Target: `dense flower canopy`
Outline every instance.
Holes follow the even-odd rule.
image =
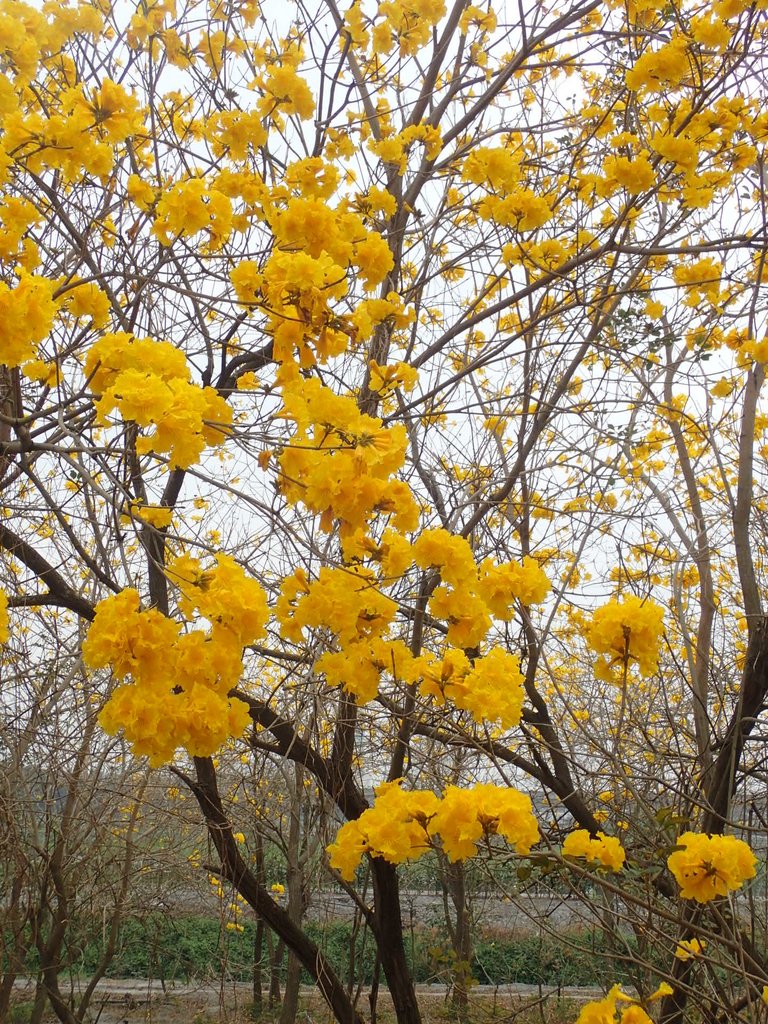
[[[252,0],[0,1],[0,482],[0,640],[3,645],[3,744],[50,712],[43,681],[58,680],[56,701],[84,708],[104,762],[167,769],[197,800],[221,874],[295,952],[341,1021],[358,1021],[349,992],[308,940],[299,943],[248,852],[243,807],[260,771],[288,779],[320,823],[312,847],[350,888],[370,872],[374,894],[353,897],[377,941],[383,972],[393,986],[408,981],[396,869],[416,859],[457,880],[469,857],[500,868],[510,892],[555,873],[575,899],[602,890],[625,917],[614,934],[657,935],[637,983],[664,969],[665,1019],[679,1021],[689,998],[702,1019],[723,1021],[756,1005],[768,969],[722,901],[755,877],[765,773],[768,413],[762,393],[768,356],[765,0],[587,0],[566,5],[377,0],[286,5]],[[581,1010],[581,1024],[646,1024],[651,997],[632,999],[616,988]],[[398,1024],[416,1024],[416,998],[394,993]]]

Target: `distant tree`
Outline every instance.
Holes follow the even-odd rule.
[[[121,925],[130,911],[136,912],[137,882],[145,865],[146,835],[140,838],[143,798],[149,775],[145,766],[129,764],[116,768],[114,740],[107,743],[97,725],[91,690],[81,670],[62,651],[47,659],[38,650],[35,680],[16,674],[13,664],[6,660],[2,694],[3,722],[0,734],[0,889],[3,893],[0,935],[0,1019],[9,1020],[14,981],[34,975],[30,1023],[40,1024],[50,1007],[64,1024],[84,1021],[94,1002],[95,987],[108,970],[117,952]],[[95,964],[84,972],[81,953],[95,930],[103,937]]]

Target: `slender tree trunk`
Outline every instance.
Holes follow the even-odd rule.
[[[298,1013],[298,1006],[302,966],[295,954],[289,952],[284,995],[278,1024],[293,1024]]]
[[[446,882],[455,913],[455,922],[447,922],[451,936],[454,958],[452,1004],[460,1020],[465,1022],[468,1011],[468,998],[471,970],[472,946],[471,921],[466,890],[466,871],[463,862],[449,863],[446,870]]]
[[[252,999],[254,1016],[260,1015],[263,1009],[262,961],[264,946],[264,936],[265,930],[263,921],[259,919],[256,923],[254,937],[252,971]]]
[[[254,937],[252,969],[252,992],[253,1012],[254,1016],[260,1015],[263,1009],[263,964],[265,933],[265,927],[263,919],[259,917],[256,922]],[[261,834],[257,830],[254,836],[254,853],[255,863],[254,872],[258,884],[263,888],[265,884],[265,871],[263,841]]]
[[[0,1022],[9,1018],[10,1002],[14,983],[19,974],[23,972],[28,946],[25,936],[25,926],[29,916],[29,909],[21,910],[26,871],[20,869],[15,872],[10,894],[10,905],[7,913],[6,926],[9,933],[0,938],[0,950],[3,954],[7,965],[0,984]]]
[[[271,952],[270,961],[270,976],[269,1005],[271,1009],[282,1003],[282,994],[280,978],[280,973],[285,952],[285,942],[279,938]]]
[[[30,1024],[42,1024],[47,1002],[47,995],[45,987],[41,977],[37,981],[34,1003],[32,1011],[29,1019]]]
[[[292,777],[289,783],[290,799],[290,817],[287,850],[287,887],[288,903],[287,907],[289,918],[297,927],[301,926],[304,907],[304,873],[301,858],[301,845],[302,773],[301,766],[294,764]],[[301,963],[293,952],[289,950],[284,999],[280,1016],[279,1024],[294,1024],[298,1011],[299,992],[301,979]]]
[[[0,985],[0,1020],[5,1020],[9,1018],[10,997],[16,977],[16,974],[9,969],[3,975]]]
[[[219,856],[222,876],[232,883],[256,913],[265,920],[266,924],[285,939],[315,981],[339,1024],[362,1024],[362,1020],[339,977],[316,944],[291,921],[286,911],[275,902],[258,882],[250,867],[244,862],[232,833],[231,825],[222,806],[214,767],[210,758],[194,758],[197,779],[193,781],[182,773],[176,772],[195,795],[205,818],[209,834]]]
[[[381,957],[377,948],[373,972],[371,987],[369,994],[370,1018],[370,1024],[377,1024],[377,1008],[381,968]]]
[[[405,955],[405,938],[403,932],[398,879],[395,866],[375,856],[371,861],[375,903],[374,918],[374,928],[384,974],[387,981],[398,1024],[421,1024],[421,1017],[410,969]]]

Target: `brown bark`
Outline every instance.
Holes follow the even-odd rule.
[[[353,1005],[343,984],[322,952],[291,919],[287,911],[278,905],[258,882],[254,874],[242,859],[220,799],[214,767],[210,758],[195,758],[196,779],[184,779],[196,798],[203,814],[209,834],[220,858],[222,876],[232,884],[253,909],[296,955],[304,967],[313,978],[339,1024],[362,1024],[362,1019]]]
[[[290,791],[291,801],[289,830],[287,848],[287,913],[297,927],[301,928],[304,906],[303,892],[304,886],[304,873],[301,858],[301,820],[302,774],[300,766],[294,765],[293,777],[290,781]],[[285,992],[278,1024],[293,1024],[297,1016],[301,975],[301,962],[293,951],[289,949]]]
[[[384,974],[387,981],[398,1024],[421,1024],[421,1017],[409,966],[406,959],[399,890],[399,884],[396,867],[379,857],[372,857],[371,869],[374,891],[374,915],[373,926]]]

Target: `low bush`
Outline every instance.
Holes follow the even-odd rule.
[[[159,913],[125,920],[121,927],[117,947],[106,976],[128,978],[151,977],[169,981],[213,980],[224,976],[234,980],[249,981],[252,975],[255,924],[246,920],[241,931],[228,931],[218,918],[202,916],[175,917]],[[570,933],[560,937],[546,934],[515,936],[497,929],[476,934],[471,970],[476,983],[490,985],[517,983],[551,986],[592,986],[604,980],[599,969],[607,963],[608,951],[599,932]],[[375,945],[363,928],[354,934],[354,958],[350,965],[350,952],[353,948],[353,930],[350,922],[334,921],[321,924],[309,922],[306,929],[343,980],[357,982],[370,983],[375,969]],[[449,982],[454,959],[444,929],[420,927],[412,931],[407,947],[413,977],[417,983]],[[101,928],[82,920],[72,933],[76,939],[66,954],[74,972],[86,977],[97,967],[106,941]],[[613,980],[621,980],[620,965],[613,964]],[[27,970],[35,974],[36,965],[32,956]]]
[[[127,918],[122,924],[115,954],[107,970],[107,977],[124,978],[150,977],[170,981],[208,981],[222,977],[249,982],[252,976],[255,923],[245,920],[242,931],[228,931],[219,918],[207,916],[174,916],[158,913],[139,918]],[[516,983],[549,986],[591,986],[605,982],[630,981],[621,961],[612,957],[600,931],[573,932],[562,935],[513,935],[498,929],[476,933],[470,974],[478,984],[497,985]],[[305,927],[344,981],[371,983],[375,968],[375,945],[363,928],[354,933],[350,921],[331,921],[322,924],[310,922]],[[407,951],[414,980],[418,983],[450,982],[454,958],[444,928],[416,927],[409,935]],[[96,968],[102,956],[106,939],[99,924],[82,920],[71,930],[72,944],[65,952],[65,962],[71,963],[73,973],[88,977]],[[35,975],[37,967],[35,953],[31,952],[26,972]],[[266,979],[270,965],[261,965]],[[632,951],[630,938],[624,953]]]

